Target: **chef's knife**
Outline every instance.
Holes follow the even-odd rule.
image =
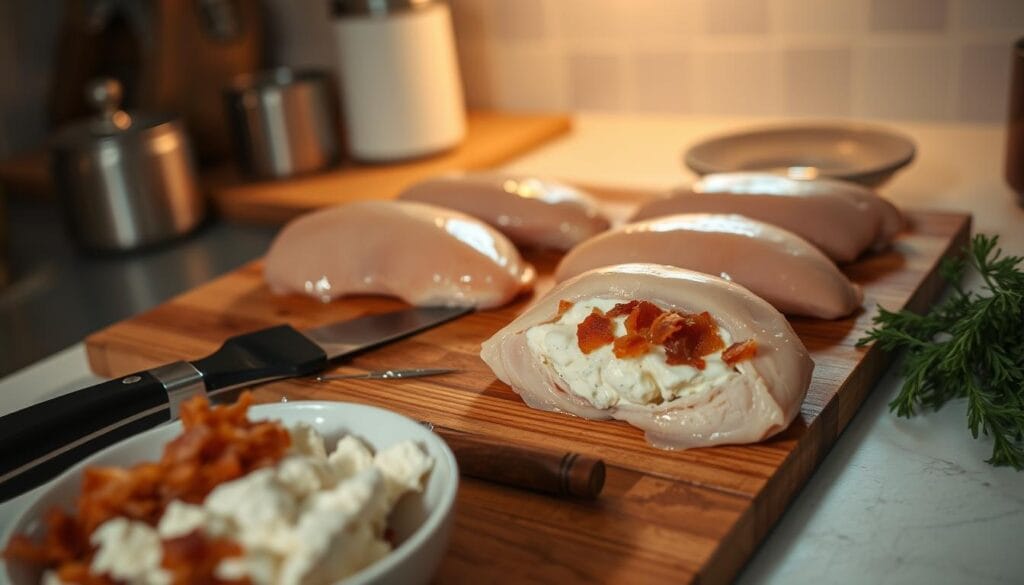
[[[82,458],[116,442],[164,422],[177,419],[181,403],[194,396],[204,394],[212,396],[240,387],[276,379],[310,375],[325,368],[329,362],[424,330],[466,314],[471,308],[412,308],[410,309],[361,317],[300,332],[288,325],[281,325],[229,338],[214,354],[191,362],[181,361],[128,375],[40,403],[0,418],[0,503],[52,478]]]

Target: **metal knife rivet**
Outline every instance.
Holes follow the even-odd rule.
[[[133,375],[125,378],[122,381],[123,384],[133,384],[138,382],[141,381],[141,377],[137,375]]]

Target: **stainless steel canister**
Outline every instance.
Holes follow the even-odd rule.
[[[168,240],[187,233],[199,225],[205,216],[205,204],[198,186],[193,158],[188,139],[180,122],[172,116],[150,115],[120,110],[121,86],[116,80],[105,79],[89,84],[88,99],[101,110],[96,118],[74,123],[58,131],[52,142],[52,168],[58,193],[74,235],[83,246],[98,251],[123,251]]]
[[[251,75],[237,77],[227,90],[225,95],[228,118],[235,138],[235,147],[238,163],[249,175],[260,178],[280,178],[322,170],[338,162],[338,116],[330,81],[326,73],[313,70],[297,70],[279,68]]]

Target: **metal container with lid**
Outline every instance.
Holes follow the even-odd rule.
[[[97,117],[72,124],[59,130],[52,142],[52,169],[58,193],[73,233],[83,246],[96,251],[122,251],[165,241],[189,232],[200,224],[205,214],[205,205],[197,184],[194,160],[187,136],[180,121],[172,116],[121,111],[121,85],[111,78],[92,82],[87,90],[87,98],[100,111]]]
[[[284,67],[237,77],[225,91],[226,111],[234,133],[237,159],[243,170],[252,176],[260,178],[282,178],[322,170],[336,164],[339,158],[338,139],[339,130],[335,101],[328,75],[324,71],[310,70],[295,70]]]
[[[466,113],[449,6],[444,0],[332,0],[339,83],[350,156],[355,160],[369,162],[387,162],[432,155],[455,147],[464,139],[466,131]]]

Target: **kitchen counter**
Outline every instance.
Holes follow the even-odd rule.
[[[1024,473],[987,466],[990,442],[970,439],[962,402],[911,420],[897,419],[886,408],[902,382],[895,367],[882,380],[738,579],[742,583],[865,583],[1015,583],[1024,572],[1024,559],[1017,539],[1024,522]],[[83,313],[102,313],[93,328],[142,310],[233,267],[263,251],[273,230],[220,223],[180,244],[124,259],[82,259],[64,252],[50,253],[51,265],[51,319],[41,303],[28,315],[15,315],[16,332],[4,324],[3,350],[23,338],[45,339],[54,321],[80,320]],[[588,183],[661,189],[690,180],[680,161],[685,146],[705,135],[769,120],[650,117],[586,114],[578,116],[574,133],[508,165],[508,170],[551,175]],[[880,191],[903,207],[969,210],[975,215],[975,231],[999,234],[1004,251],[1024,256],[1024,216],[1002,179],[1003,130],[997,126],[890,123],[918,142],[918,160]],[[96,381],[88,370],[82,344],[78,344],[0,381],[0,414]],[[0,532],[9,524],[31,495],[0,505]]]

